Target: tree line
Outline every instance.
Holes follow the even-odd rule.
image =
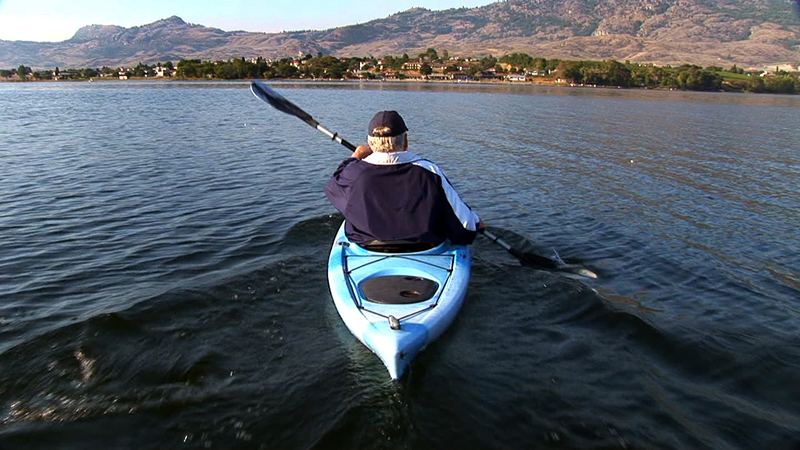
[[[477,81],[490,76],[485,71],[492,70],[496,73],[527,74],[535,73],[539,76],[562,79],[571,84],[634,88],[658,88],[700,91],[714,91],[727,90],[764,93],[783,93],[796,94],[800,85],[797,75],[781,71],[769,76],[762,76],[761,72],[746,73],[735,66],[727,70],[713,66],[705,68],[688,64],[677,67],[645,65],[613,60],[597,61],[579,61],[541,58],[519,53],[505,55],[498,59],[490,55],[479,59],[467,59],[451,60],[446,54],[441,57],[431,48],[413,60],[408,55],[383,57],[381,61],[376,58],[341,58],[319,55],[315,57],[309,54],[298,60],[291,58],[269,61],[261,59],[251,63],[243,58],[227,61],[181,60],[177,66],[177,78],[190,78],[251,79],[256,78],[273,79],[277,78],[302,79],[380,78],[389,71],[395,71],[398,78],[405,78],[404,64],[415,61],[420,63],[419,74],[426,77],[433,73],[432,64],[444,65],[443,74],[462,73]]]
[[[84,80],[102,76],[111,77],[122,75],[129,77],[142,77],[155,76],[157,68],[163,67],[170,70],[174,68],[172,61],[168,61],[163,64],[159,63],[152,65],[140,63],[136,66],[132,68],[122,70],[118,68],[114,69],[107,66],[100,68],[93,68],[71,69],[62,70],[57,67],[53,70],[32,70],[30,66],[21,65],[15,69],[0,69],[0,77],[10,79],[13,75],[21,79],[46,80],[62,79],[63,80]]]
[[[309,53],[300,58],[285,58],[273,60],[237,58],[225,61],[204,61],[197,59],[182,59],[174,66],[169,62],[152,66],[141,64],[119,73],[131,77],[153,76],[156,68],[166,67],[181,79],[366,79],[384,78],[390,75],[401,79],[409,77],[411,73],[423,77],[429,77],[435,72],[447,75],[460,74],[459,78],[472,80],[497,79],[499,74],[515,74],[557,80],[575,85],[588,85],[633,88],[658,88],[703,91],[729,90],[734,91],[796,94],[800,88],[798,74],[778,70],[766,77],[760,72],[747,73],[736,66],[726,70],[720,67],[703,67],[687,64],[676,67],[647,65],[613,60],[597,61],[585,61],[550,59],[519,53],[506,54],[498,59],[490,55],[480,58],[451,58],[446,49],[441,55],[432,47],[412,58],[407,53],[400,56],[389,55],[380,59],[373,57],[337,57],[320,53],[315,56]],[[59,76],[58,71],[32,72],[29,67],[22,65],[15,70],[0,70],[0,76],[7,78],[15,74],[25,77],[30,75],[35,79],[65,78],[80,79],[116,74],[119,70],[110,68],[69,70],[66,76]],[[407,68],[409,63],[415,63],[413,72]]]

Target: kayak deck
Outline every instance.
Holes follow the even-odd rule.
[[[409,362],[452,323],[466,295],[470,272],[471,258],[467,246],[456,246],[447,242],[433,249],[410,253],[383,253],[367,250],[349,241],[344,234],[344,223],[334,241],[329,260],[328,275],[330,288],[336,308],[349,330],[384,362],[392,379],[398,379],[404,372]]]

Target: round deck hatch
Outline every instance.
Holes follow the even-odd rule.
[[[363,281],[360,285],[360,289],[362,293],[370,302],[384,304],[409,304],[421,302],[428,300],[433,297],[438,287],[437,283],[432,280],[420,277],[408,276],[394,276],[387,276],[376,277]]]

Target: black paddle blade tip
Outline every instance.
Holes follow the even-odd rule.
[[[291,103],[271,88],[265,84],[257,81],[252,81],[250,87],[253,94],[260,99],[267,102],[275,108],[285,112],[282,106]]]
[[[269,103],[272,107],[284,113],[297,117],[315,128],[318,124],[310,115],[294,104],[282,96],[277,92],[263,82],[255,81],[251,81],[251,92],[258,98]]]

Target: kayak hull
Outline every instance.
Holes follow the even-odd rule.
[[[466,246],[453,245],[448,242],[429,250],[409,253],[384,253],[367,250],[349,241],[345,235],[343,222],[334,240],[329,259],[328,278],[333,301],[340,316],[350,332],[382,360],[393,380],[402,376],[411,360],[431,342],[440,336],[454,320],[466,296],[471,268],[471,254]]]

